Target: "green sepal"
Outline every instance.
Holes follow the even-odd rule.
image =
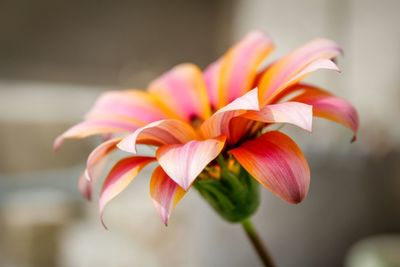
[[[211,178],[206,178],[198,179],[194,184],[194,186],[205,200],[207,201],[218,214],[226,220],[233,223],[240,222],[250,217],[258,208],[260,202],[259,183],[245,170],[239,166],[239,171],[237,173],[227,169],[224,161],[220,159],[218,161],[221,168],[221,174],[219,179]]]

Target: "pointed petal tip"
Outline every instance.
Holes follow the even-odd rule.
[[[109,229],[105,223],[103,217],[103,213],[102,211],[100,215],[100,219],[101,225],[102,225],[104,229],[108,231]]]
[[[53,146],[52,147],[54,152],[58,152],[64,140],[63,136],[58,136],[53,143]]]
[[[350,143],[353,143],[357,141],[357,136],[355,133],[354,135],[350,141]]]
[[[117,145],[118,148],[123,151],[126,152],[134,154],[137,154],[136,145],[132,145],[131,139],[130,136],[128,136],[120,141]]]
[[[260,183],[274,194],[289,203],[294,204],[298,204],[304,199],[308,192],[310,181],[310,170],[307,162],[300,149],[295,142],[283,133],[276,131],[270,131],[253,140],[248,141],[237,148],[229,151],[247,171]]]

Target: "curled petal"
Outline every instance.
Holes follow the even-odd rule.
[[[261,77],[259,84],[259,96],[258,94],[260,105],[262,106],[270,102],[276,95],[289,86],[297,82],[309,73],[319,69],[329,69],[338,70],[337,66],[331,60],[341,53],[340,47],[335,43],[329,40],[323,39],[318,39],[310,42],[277,61],[267,68],[265,72]]]
[[[102,172],[106,157],[117,148],[116,145],[122,138],[114,138],[103,143],[98,146],[92,151],[87,160],[86,168],[82,175],[81,175],[79,179],[78,186],[79,190],[84,198],[90,201],[92,198],[92,190],[93,186]]]
[[[92,182],[87,179],[87,176],[86,169],[80,176],[78,180],[78,188],[81,194],[86,200],[91,201],[92,197]]]
[[[229,141],[230,121],[234,118],[246,113],[246,111],[251,110],[258,111],[259,107],[257,95],[257,88],[248,92],[244,95],[236,99],[224,107],[220,109],[202,124],[200,129],[202,134],[207,138],[214,138],[221,135],[227,135]]]
[[[159,163],[168,176],[184,189],[188,190],[192,183],[206,166],[219,155],[223,148],[225,143],[225,136],[213,139],[209,139],[202,141],[191,141],[185,144],[165,145],[158,149],[156,155]]]
[[[161,217],[164,224],[167,225],[170,217],[170,215],[173,209],[185,194],[185,191],[168,176],[161,167],[157,167],[153,172],[150,184],[150,194],[157,211]]]
[[[116,163],[107,176],[105,180],[101,189],[99,201],[99,208],[101,220],[105,228],[106,227],[102,219],[105,206],[111,200],[124,190],[129,184],[137,175],[141,169],[151,162],[155,160],[153,157],[142,157],[136,156],[122,159]]]
[[[200,69],[196,66],[192,64],[180,64],[151,83],[148,91],[157,96],[171,109],[181,116],[182,119],[190,120],[194,117],[205,119],[209,117],[211,113],[209,100],[207,94],[206,86]]]
[[[70,138],[83,138],[94,135],[102,134],[106,134],[124,132],[132,132],[138,128],[138,126],[128,121],[113,119],[115,120],[92,120],[84,121],[70,128],[65,132],[61,135],[56,138],[53,144],[54,150],[58,150],[60,146],[61,146],[65,139]]]
[[[242,117],[253,120],[266,123],[289,123],[295,125],[308,131],[311,131],[312,127],[312,120],[313,116],[312,107],[313,106],[302,103],[296,102],[286,102],[277,104],[266,105],[259,111],[249,111],[240,116]]]
[[[219,108],[224,106],[244,94],[252,88],[254,79],[258,68],[265,58],[273,49],[273,44],[270,38],[261,32],[254,31],[245,36],[242,40],[233,47],[227,51],[225,55],[215,63],[209,66],[205,71],[205,77],[207,84],[210,98],[214,107]]]
[[[335,96],[328,92],[316,87],[302,84],[297,85],[291,90],[300,90],[302,93],[291,100],[294,101],[301,102],[313,106],[313,115],[319,117],[325,118],[341,124],[346,127],[353,131],[354,135],[353,141],[355,140],[359,125],[359,118],[356,110],[350,103],[343,99]]]
[[[154,122],[147,125],[138,129],[132,134],[123,139],[118,145],[119,148],[124,151],[136,154],[136,144],[146,144],[158,146],[168,144],[178,144],[185,143],[198,138],[193,128],[187,123],[180,120],[170,119],[168,120],[163,120]]]
[[[95,170],[101,163],[105,157],[115,150],[117,148],[117,144],[121,141],[122,138],[118,137],[118,138],[111,139],[105,142],[104,142],[95,148],[90,154],[87,160],[86,169],[85,174],[86,172],[87,179],[90,181],[96,180],[98,178],[95,174],[96,170]]]
[[[236,159],[254,178],[273,193],[290,203],[298,203],[302,201],[308,192],[310,180],[310,172],[308,164],[301,151],[294,141],[284,134],[277,131],[272,131],[264,134],[258,138],[247,142],[237,148],[230,151]]]

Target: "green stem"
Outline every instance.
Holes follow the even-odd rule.
[[[255,229],[253,224],[249,218],[244,220],[241,223],[244,230],[247,235],[258,255],[260,259],[263,263],[265,267],[276,267],[266,248],[263,244]]]

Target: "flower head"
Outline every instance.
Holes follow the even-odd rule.
[[[318,87],[302,83],[304,76],[321,69],[340,71],[333,60],[341,53],[340,47],[330,40],[318,39],[312,41],[270,64],[265,68],[261,68],[266,57],[272,50],[274,46],[270,38],[261,32],[251,32],[203,71],[193,64],[180,64],[149,84],[147,91],[131,90],[107,92],[100,97],[82,122],[72,127],[55,140],[56,149],[67,138],[81,138],[93,135],[102,135],[109,138],[89,155],[86,170],[79,183],[81,191],[87,199],[91,198],[93,184],[97,179],[104,161],[109,154],[118,148],[131,154],[116,163],[103,182],[99,202],[101,213],[108,202],[125,189],[142,168],[154,161],[159,165],[153,172],[150,184],[150,193],[156,208],[166,225],[172,210],[182,197],[198,179],[218,180],[223,167],[234,173],[243,170],[271,192],[289,203],[300,203],[307,194],[310,181],[310,170],[304,155],[293,140],[282,132],[269,130],[270,124],[291,124],[311,132],[313,116],[325,118],[341,124],[353,131],[355,137],[358,127],[358,116],[351,104]],[[157,147],[154,156],[139,156],[135,147],[139,144]],[[224,167],[217,161],[217,157],[228,162]]]

